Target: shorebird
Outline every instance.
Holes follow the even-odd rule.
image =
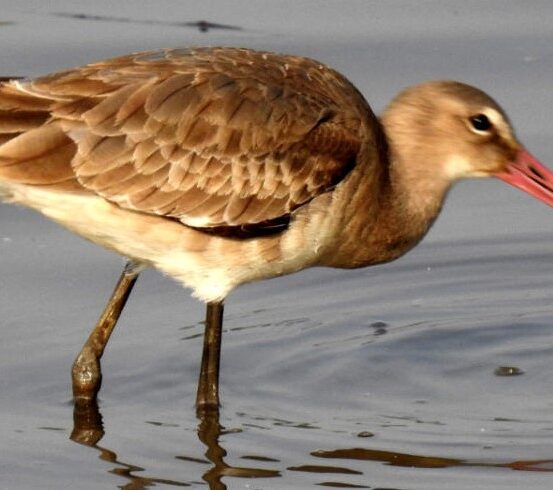
[[[74,400],[95,400],[101,383],[100,358],[140,270],[151,266],[178,280],[207,305],[204,347],[196,402],[198,408],[217,407],[223,300],[232,289],[244,283],[291,273],[312,266],[355,268],[392,261],[416,245],[432,225],[453,182],[463,178],[496,176],[553,206],[553,173],[532,157],[518,141],[503,109],[481,90],[455,81],[430,81],[402,91],[377,118],[362,95],[346,78],[327,66],[307,58],[232,48],[196,48],[160,50],[124,56],[29,80],[15,80],[0,84],[0,195],[7,201],[31,207],[80,235],[130,259],[102,315],[75,362],[72,369]]]

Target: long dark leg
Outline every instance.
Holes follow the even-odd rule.
[[[72,373],[73,394],[76,402],[91,400],[95,400],[101,385],[102,378],[100,360],[112,332],[124,307],[141,269],[139,265],[129,261],[126,265],[112,294],[102,314],[93,330],[73,364]]]
[[[221,346],[223,311],[224,307],[222,301],[208,303],[206,309],[206,315],[204,341],[201,368],[196,401],[196,407],[199,412],[208,409],[217,409],[219,406],[219,397],[218,393],[219,379],[219,370]]]

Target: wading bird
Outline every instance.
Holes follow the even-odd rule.
[[[503,110],[484,92],[453,80],[428,82],[402,91],[378,119],[357,89],[336,71],[312,59],[235,48],[197,48],[154,51],[129,55],[30,80],[15,80],[0,84],[0,195],[6,200],[33,208],[80,235],[130,259],[104,312],[76,360],[72,369],[74,400],[95,400],[101,383],[100,357],[140,270],[152,266],[181,282],[207,304],[205,339],[197,401],[198,409],[219,406],[218,382],[223,300],[239,284],[290,273],[312,266],[357,268],[394,260],[419,243],[439,213],[448,188],[460,178],[497,176],[553,206],[553,175],[522,147]]]

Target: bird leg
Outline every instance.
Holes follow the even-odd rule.
[[[207,303],[202,361],[196,401],[196,407],[198,412],[219,408],[219,402],[218,387],[222,329],[223,313],[224,306],[222,301]]]
[[[100,360],[112,332],[119,318],[139,274],[142,269],[139,264],[128,261],[102,314],[93,330],[73,364],[72,371],[72,384],[75,403],[95,400],[101,385],[102,377]]]

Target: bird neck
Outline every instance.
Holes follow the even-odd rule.
[[[417,244],[426,234],[436,219],[442,208],[445,197],[451,185],[451,180],[443,176],[437,175],[430,170],[437,167],[428,164],[428,160],[431,156],[422,158],[415,154],[404,157],[395,150],[392,143],[389,150],[388,180],[381,196],[381,211],[379,217],[382,228],[387,230],[390,242],[395,245],[390,248],[396,251],[398,256],[406,252]]]
[[[423,235],[430,227],[439,213],[448,190],[456,177],[447,162],[451,157],[450,153],[451,149],[440,139],[433,138],[433,133],[437,132],[436,128],[421,132],[421,127],[426,128],[420,119],[428,116],[418,100],[406,103],[396,99],[386,109],[379,120],[387,146],[389,185],[386,190],[389,209],[396,219],[409,225]]]
[[[415,154],[403,156],[391,148],[389,170],[389,184],[385,192],[387,194],[388,206],[395,218],[405,222],[415,224],[426,231],[432,224],[441,210],[444,200],[452,182],[448,177],[439,175],[435,170],[436,166],[428,163],[431,156],[421,157]]]
[[[435,220],[441,209],[443,201],[451,182],[426,173],[425,161],[412,154],[407,158],[394,146],[394,142],[388,139],[384,139],[376,147],[366,148],[366,154],[361,153],[359,163],[334,198],[344,210],[339,233],[333,247],[332,255],[326,257],[325,265],[350,268],[367,266],[394,260],[415,246],[427,232]]]

